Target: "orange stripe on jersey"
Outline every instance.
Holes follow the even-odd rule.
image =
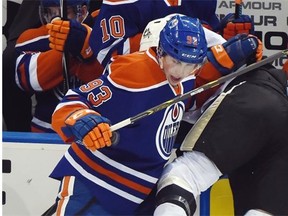
[[[114,5],[118,5],[129,4],[139,1],[137,0],[103,0],[102,3],[103,4]]]
[[[130,3],[131,2],[135,2],[135,0],[131,0],[133,1],[129,0],[105,0],[102,2],[112,2],[110,3],[116,2],[114,3],[121,2],[125,2]],[[137,1],[139,0],[136,0]]]
[[[71,177],[69,176],[65,176],[62,181],[62,188],[60,194],[60,200],[58,202],[56,213],[57,216],[60,216],[61,214],[61,210],[63,206],[64,201],[68,201],[65,198],[69,196],[70,196],[69,191],[69,184]]]
[[[76,143],[72,143],[71,147],[84,162],[94,170],[101,174],[106,176],[121,184],[126,186],[127,187],[137,191],[144,194],[148,195],[151,191],[151,189],[136,183],[121,176],[117,174],[102,167],[96,163],[88,157],[82,151]]]
[[[23,64],[19,66],[18,69],[20,72],[21,87],[26,91],[28,91],[31,89],[28,89],[28,81],[25,75],[26,74],[25,71],[25,64]]]
[[[149,57],[146,53],[140,52],[125,55],[121,55],[114,57],[114,61],[111,64],[111,72],[110,76],[113,81],[120,85],[130,88],[141,88],[150,87],[153,85],[157,84],[166,80],[166,78],[163,72],[160,68],[155,57],[156,56],[155,51],[154,53],[151,48],[148,52],[150,53],[151,57]]]
[[[177,0],[166,0],[168,4],[168,6],[177,6],[181,5],[179,1]]]

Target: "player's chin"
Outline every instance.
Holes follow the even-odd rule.
[[[174,86],[178,85],[182,80],[184,78],[177,78],[173,76],[170,76],[168,80],[171,85]]]

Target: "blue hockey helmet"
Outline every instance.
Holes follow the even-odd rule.
[[[158,54],[161,56],[167,54],[176,59],[188,63],[195,64],[199,64],[203,62],[206,58],[207,52],[207,43],[204,32],[203,28],[199,19],[186,16],[182,15],[175,15],[169,20],[160,33],[160,37],[158,50]]]

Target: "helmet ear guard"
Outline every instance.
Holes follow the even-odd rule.
[[[175,15],[169,20],[160,33],[160,37],[158,51],[158,56],[163,56],[165,53],[176,59],[187,63],[196,64],[202,63],[206,59],[207,49],[207,43],[204,32],[203,28],[199,19],[186,16]]]

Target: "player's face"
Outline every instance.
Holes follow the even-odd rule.
[[[190,75],[196,74],[195,73],[198,68],[199,68],[199,64],[192,64],[183,62],[176,59],[168,55],[163,56],[165,57],[161,57],[162,63],[162,68],[164,72],[169,83],[173,86],[177,85],[178,84],[185,78]]]
[[[47,23],[50,22],[51,22],[52,19],[56,17],[61,17],[61,14],[60,7],[56,7],[56,6],[54,7],[46,7],[44,10],[44,17]]]

